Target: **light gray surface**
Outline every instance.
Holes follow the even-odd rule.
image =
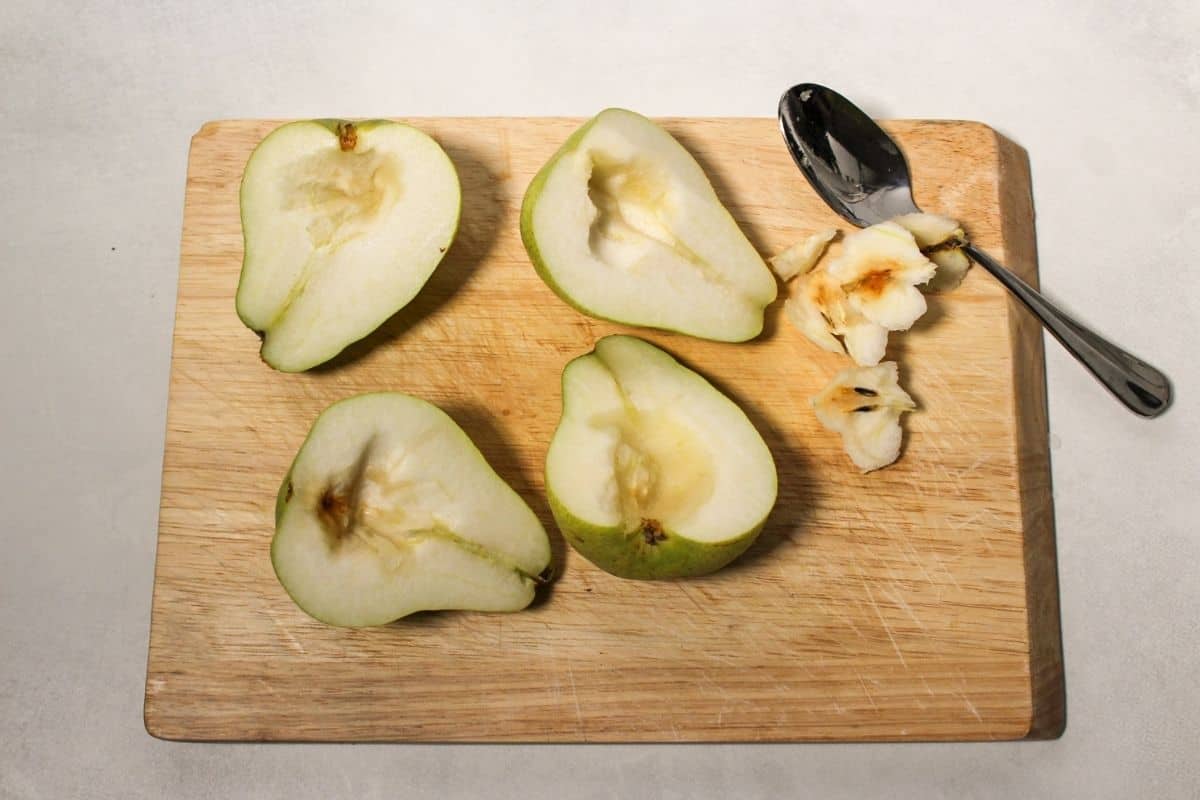
[[[0,798],[539,797],[1195,797],[1199,790],[1200,533],[1193,524],[1200,501],[1196,342],[1200,303],[1200,7],[1191,2],[991,3],[906,2],[886,14],[849,1],[741,3],[717,12],[700,2],[591,4],[567,10],[548,3],[461,4],[454,15],[428,4],[244,3],[224,14],[187,1],[59,5],[10,0],[0,5],[0,325],[0,486],[7,514],[0,565]],[[141,709],[187,139],[212,118],[409,115],[588,115],[609,104],[661,115],[770,115],[783,88],[802,79],[826,82],[860,101],[876,116],[977,119],[988,122],[1024,145],[1032,155],[1043,286],[1083,318],[1173,376],[1179,400],[1167,417],[1147,423],[1124,411],[1052,344],[1047,351],[1069,709],[1068,732],[1056,742],[979,745],[828,746],[212,746],[163,743],[143,732]]]

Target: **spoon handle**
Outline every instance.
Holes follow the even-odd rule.
[[[1164,412],[1172,402],[1171,382],[1161,371],[1113,344],[1070,317],[1025,282],[983,251],[969,245],[965,249],[968,255],[987,270],[1034,314],[1054,337],[1130,410],[1144,417],[1153,418]]]

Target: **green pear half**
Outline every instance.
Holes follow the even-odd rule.
[[[587,559],[608,572],[626,578],[655,579],[697,576],[720,569],[743,553],[758,536],[776,500],[777,478],[773,457],[757,430],[739,407],[705,379],[653,345],[636,337],[616,335],[600,339],[593,352],[570,361],[562,375],[563,413],[547,454],[545,479],[552,513],[566,540]]]
[[[520,220],[523,243],[538,274],[562,299],[589,316],[628,324],[664,329],[718,341],[743,341],[756,337],[763,328],[763,309],[775,299],[778,285],[770,271],[719,199],[697,161],[671,135],[643,116],[621,109],[604,110],[574,133],[534,178],[525,195]]]
[[[456,233],[462,201],[458,177],[452,162],[433,139],[410,125],[380,120],[355,123],[333,120],[292,122],[275,129],[255,148],[245,168],[240,195],[245,254],[236,297],[237,314],[246,325],[264,336],[261,358],[280,371],[298,372],[323,363],[372,331],[413,299],[442,259]]]
[[[527,504],[495,473],[462,429],[435,405],[405,394],[384,392],[356,396],[331,405],[317,419],[283,481],[276,503],[276,529],[271,548],[272,563],[281,584],[298,606],[312,617],[333,625],[353,627],[380,625],[420,610],[455,609],[516,612],[531,603],[539,575],[549,566],[550,550],[546,532]]]

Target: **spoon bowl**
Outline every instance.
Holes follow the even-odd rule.
[[[912,196],[909,171],[903,154],[893,140],[869,117],[840,94],[816,84],[800,84],[788,90],[779,103],[779,119],[789,151],[814,188],[834,211],[856,226],[863,227],[918,210]]]
[[[913,198],[909,170],[903,154],[894,141],[867,114],[837,92],[817,84],[803,82],[784,92],[779,104],[779,121],[785,142],[796,163],[814,189],[837,214],[858,227],[866,227],[904,214],[921,212]],[[1056,339],[1129,409],[1144,417],[1157,417],[1171,405],[1173,394],[1167,375],[1074,320],[988,254],[969,244],[963,250],[1017,297]]]

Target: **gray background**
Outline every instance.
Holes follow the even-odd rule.
[[[1196,797],[1200,787],[1200,626],[1200,548],[1196,353],[1200,298],[1200,6],[1192,2],[949,3],[776,2],[711,8],[697,0],[680,3],[457,3],[454,15],[435,4],[243,3],[228,13],[181,1],[69,5],[9,0],[0,4],[0,483],[4,517],[0,570],[0,798],[145,797],[684,797]],[[804,79],[838,86],[878,116],[976,119],[990,123],[1029,149],[1033,167],[1043,285],[1087,321],[1171,373],[1180,399],[1167,417],[1147,423],[1122,410],[1053,344],[1047,355],[1069,705],[1068,732],[1057,742],[970,745],[826,746],[208,746],[158,742],[144,733],[141,710],[182,201],[189,135],[212,118],[406,115],[589,115],[609,104],[654,115],[771,115],[781,90]]]

